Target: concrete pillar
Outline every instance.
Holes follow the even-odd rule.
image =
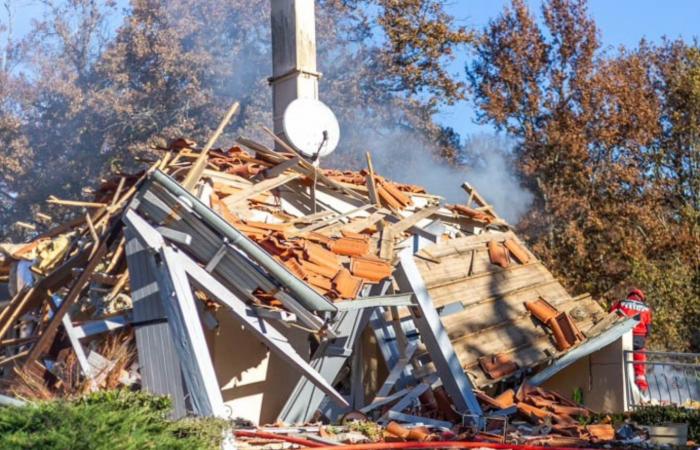
[[[273,125],[275,134],[284,138],[282,121],[284,112],[288,104],[298,98],[318,99],[318,80],[321,74],[317,72],[316,60],[315,23],[314,0],[271,0],[271,20],[273,59],[273,76],[269,79],[273,90]]]

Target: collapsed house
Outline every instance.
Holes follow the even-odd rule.
[[[54,227],[25,244],[3,246],[3,265],[14,295],[0,313],[0,367],[9,386],[21,371],[37,372],[54,383],[68,383],[60,369],[67,349],[75,355],[82,376],[94,390],[104,386],[113,364],[96,350],[105,336],[126,330],[136,352],[133,364],[122,368],[117,382],[172,397],[175,416],[193,414],[245,419],[256,424],[276,422],[300,424],[320,419],[333,423],[348,415],[385,423],[402,422],[449,428],[458,422],[484,427],[488,418],[518,416],[537,423],[549,419],[572,426],[576,414],[562,412],[580,405],[565,402],[555,409],[542,402],[503,400],[504,389],[511,386],[558,386],[557,374],[582,361],[611,351],[614,363],[588,364],[575,370],[590,372],[582,403],[597,410],[624,410],[625,378],[620,354],[635,320],[605,313],[590,296],[571,296],[474,188],[465,183],[465,204],[451,205],[420,187],[392,182],[374,173],[368,156],[368,169],[359,173],[316,168],[284,143],[280,152],[241,137],[235,148],[205,152],[190,141],[180,139],[144,173],[104,181],[92,203],[51,199],[53,203],[89,209],[83,217]]]
[[[307,123],[324,122],[314,109],[294,110],[292,100],[318,98],[312,0],[272,1],[273,89],[274,149],[242,137],[230,150],[210,149],[236,108],[230,109],[216,133],[203,148],[186,139],[176,139],[146,171],[103,180],[91,202],[49,198],[49,203],[82,211],[73,221],[53,225],[24,244],[0,244],[0,274],[8,285],[7,299],[0,297],[0,387],[6,395],[32,398],[124,387],[170,396],[175,418],[191,414],[243,420],[254,425],[372,421],[386,427],[384,439],[423,440],[439,429],[444,437],[572,446],[615,437],[610,424],[582,426],[578,418],[592,418],[592,411],[623,411],[631,396],[622,354],[631,349],[631,331],[637,320],[606,313],[590,295],[571,296],[486,200],[466,182],[464,203],[451,205],[419,186],[393,182],[374,172],[369,154],[366,169],[360,172],[320,169],[315,161],[337,143],[337,133],[316,130],[305,153],[293,141],[291,123],[306,143]],[[315,443],[292,441],[307,446],[323,445],[323,428],[313,427]],[[266,431],[292,434],[289,428]]]

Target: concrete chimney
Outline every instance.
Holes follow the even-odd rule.
[[[317,72],[316,59],[315,23],[314,0],[271,0],[271,20],[273,59],[273,75],[269,80],[272,86],[273,94],[273,126],[275,134],[285,139],[283,129],[283,115],[286,108],[292,101],[298,98],[318,99],[318,81],[321,75]]]

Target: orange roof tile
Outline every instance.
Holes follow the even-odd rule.
[[[303,280],[307,278],[308,274],[301,265],[296,259],[289,259],[284,261],[284,265],[298,278]]]
[[[333,253],[325,249],[319,245],[311,242],[304,242],[304,255],[307,260],[314,263],[331,268],[340,268],[341,263],[337,256]]]
[[[348,256],[362,256],[367,255],[370,251],[370,246],[369,239],[363,237],[359,239],[355,238],[346,237],[334,240],[329,245],[329,249],[336,254]]]
[[[489,257],[492,264],[496,264],[503,268],[509,267],[509,262],[505,247],[501,244],[494,240],[488,241],[488,247]]]
[[[333,289],[338,293],[341,298],[350,299],[356,298],[363,284],[362,279],[352,276],[346,268],[342,268],[333,279]]]
[[[302,237],[310,241],[321,244],[326,245],[330,244],[333,240],[331,238],[323,234],[316,232],[311,231],[313,232],[304,233]]]
[[[318,275],[312,274],[308,274],[307,280],[309,284],[318,288],[322,290],[327,293],[333,289],[333,285],[331,280],[325,277]]]
[[[377,258],[367,257],[353,257],[351,260],[351,265],[350,269],[353,275],[364,279],[370,282],[375,283],[380,281],[390,276],[393,271],[393,267],[387,262]]]
[[[381,186],[404,207],[412,204],[411,198],[402,192],[395,184],[391,182],[387,182],[386,180],[381,180]]]
[[[385,204],[391,208],[396,210],[401,209],[403,205],[395,198],[382,186],[377,186],[377,193],[384,204]]]
[[[304,260],[300,260],[299,262],[304,270],[309,273],[320,275],[326,277],[330,279],[334,278],[339,271],[339,267],[332,267],[324,266],[308,261]]]
[[[468,217],[481,222],[491,223],[494,218],[486,213],[473,209],[463,205],[448,205],[447,207],[452,211],[457,213]]]
[[[504,243],[505,247],[509,250],[510,254],[521,264],[525,264],[529,262],[530,258],[528,254],[525,250],[519,243],[512,239],[506,239]]]

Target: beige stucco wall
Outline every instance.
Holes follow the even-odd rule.
[[[543,384],[544,388],[557,391],[569,399],[576,388],[581,388],[585,406],[597,412],[623,412],[626,408],[625,377],[623,367],[623,349],[631,349],[631,332],[609,345],[569,366],[554,376]]]
[[[233,418],[241,417],[257,424],[272,423],[301,375],[289,365],[273,354],[251,333],[243,328],[224,307],[215,314],[219,324],[218,330],[209,333],[209,346],[225,404],[231,409]],[[300,355],[308,359],[309,347],[306,333],[294,328],[284,329],[285,334]]]

